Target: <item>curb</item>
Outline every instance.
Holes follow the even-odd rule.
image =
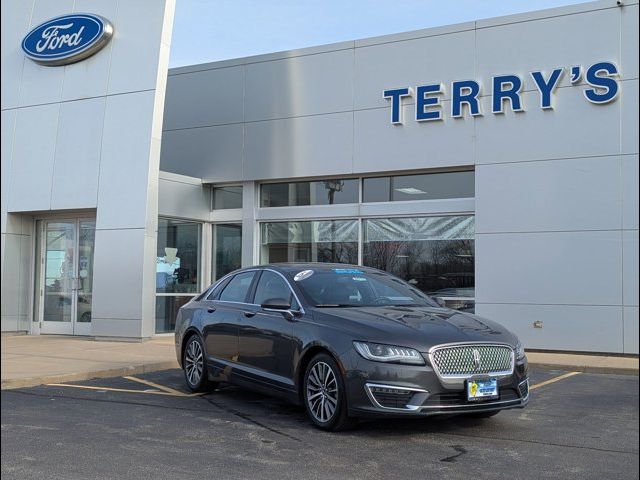
[[[1,380],[1,390],[8,390],[22,388],[33,387],[50,383],[61,383],[94,379],[99,378],[116,377],[147,373],[177,368],[180,368],[176,360],[159,362],[139,365],[135,365],[96,371],[36,377]]]
[[[548,370],[558,370],[575,371],[584,373],[607,374],[617,374],[635,376],[639,376],[639,371],[638,367],[620,367],[600,366],[565,364],[557,363],[533,362],[529,361],[528,366]]]

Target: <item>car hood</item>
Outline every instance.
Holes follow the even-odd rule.
[[[436,345],[457,342],[485,342],[508,343],[514,347],[518,339],[504,327],[497,323],[472,314],[444,308],[426,307],[382,306],[380,307],[349,307],[316,309],[318,322],[331,324],[335,327],[346,331],[353,336],[353,340],[371,341],[414,348],[424,352]]]

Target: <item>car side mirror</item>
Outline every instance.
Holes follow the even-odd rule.
[[[291,309],[291,305],[289,301],[281,298],[271,298],[266,300],[261,304],[261,308],[268,310],[272,310],[287,311]]]

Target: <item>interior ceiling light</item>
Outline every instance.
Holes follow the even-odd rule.
[[[395,190],[399,192],[411,195],[420,194],[424,194],[428,193],[424,191],[413,187],[407,187],[403,188],[396,188]]]

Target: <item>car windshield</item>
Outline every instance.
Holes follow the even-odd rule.
[[[301,272],[293,278],[311,304],[318,308],[327,307],[396,306],[439,306],[434,301],[418,289],[391,275],[381,272],[371,271],[355,268],[333,268],[335,269],[308,270]]]

